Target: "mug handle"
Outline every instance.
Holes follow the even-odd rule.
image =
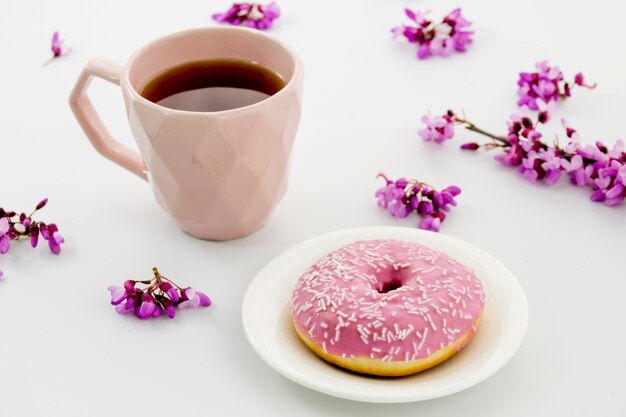
[[[94,59],[86,64],[75,85],[69,99],[70,106],[75,116],[91,143],[98,152],[108,159],[147,181],[147,170],[139,152],[121,143],[113,138],[94,108],[87,94],[87,90],[93,78],[97,77],[120,86],[120,77],[123,71],[121,66],[103,59]]]

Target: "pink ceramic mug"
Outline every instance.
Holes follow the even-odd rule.
[[[227,240],[247,235],[261,227],[286,190],[289,159],[301,112],[303,73],[301,62],[291,50],[280,42],[257,30],[233,27],[211,27],[180,32],[155,40],[133,54],[125,67],[100,59],[91,60],[83,70],[70,97],[70,106],[93,146],[104,156],[150,183],[157,201],[184,231],[198,238],[216,240]],[[230,110],[215,112],[195,112],[170,109],[147,100],[138,93],[148,82],[167,69],[183,63],[212,58],[238,59],[255,62],[280,74],[287,83],[279,92],[255,104]],[[121,86],[129,122],[140,152],[119,143],[112,137],[97,114],[86,93],[92,77],[99,77]]]

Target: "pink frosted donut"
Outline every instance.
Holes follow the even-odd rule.
[[[323,359],[356,372],[385,376],[399,376],[412,374],[431,367],[445,360],[460,350],[470,341],[478,326],[485,301],[485,293],[481,282],[472,271],[446,254],[413,242],[386,239],[382,240],[356,241],[322,257],[300,277],[293,292],[291,310],[295,329],[305,344]]]

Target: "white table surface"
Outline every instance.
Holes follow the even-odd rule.
[[[303,118],[294,149],[289,190],[263,229],[246,238],[228,242],[201,242],[179,231],[154,202],[149,186],[94,152],[69,110],[66,99],[84,62],[99,55],[121,63],[137,48],[156,37],[187,28],[211,25],[210,14],[226,8],[229,2],[31,1],[7,0],[0,5],[1,74],[0,79],[0,206],[28,211],[45,195],[51,200],[39,218],[57,222],[66,240],[61,256],[53,256],[43,247],[33,251],[26,242],[14,245],[0,263],[7,276],[0,284],[0,417],[145,415],[156,416],[258,415],[269,416],[440,416],[463,415],[502,416],[624,416],[626,412],[626,331],[624,324],[626,205],[611,209],[588,201],[590,191],[576,189],[563,180],[555,187],[531,186],[514,171],[499,166],[489,155],[461,153],[456,147],[465,134],[443,147],[421,141],[416,134],[422,114],[429,109],[438,113],[451,106],[492,131],[503,131],[506,118],[515,110],[517,72],[532,69],[535,61],[549,57],[571,77],[579,70],[600,84],[595,91],[576,90],[572,100],[559,105],[555,120],[546,130],[547,137],[561,131],[556,120],[565,114],[587,142],[600,138],[610,144],[624,133],[623,116],[626,105],[626,61],[624,50],[626,2],[601,0],[589,3],[533,0],[522,2],[323,0],[312,2],[280,0],[283,15],[271,33],[291,44],[305,62],[305,94]],[[425,402],[394,405],[367,404],[333,398],[296,385],[270,369],[249,347],[242,330],[240,309],[244,291],[259,269],[283,250],[309,237],[342,228],[379,225],[416,226],[417,217],[397,221],[376,206],[373,192],[382,184],[373,177],[381,170],[392,176],[418,177],[440,187],[453,183],[464,189],[458,204],[441,231],[479,246],[504,262],[519,278],[529,301],[530,320],[526,339],[518,353],[500,372],[474,388],[451,396]],[[210,309],[183,311],[175,320],[138,321],[114,313],[106,287],[132,277],[147,277],[155,264],[168,276],[207,292],[215,302]],[[438,17],[459,5],[475,24],[476,40],[468,53],[418,62],[412,46],[390,40],[389,28],[404,21],[402,7],[431,8]],[[132,145],[119,89],[97,80],[91,88],[92,97],[113,134]],[[74,51],[44,68],[50,36],[57,29]]]

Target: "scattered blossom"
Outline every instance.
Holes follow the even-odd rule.
[[[36,208],[29,214],[10,211],[0,208],[0,254],[6,254],[10,249],[12,241],[17,241],[22,238],[29,238],[32,248],[37,247],[40,235],[45,240],[46,240],[51,251],[55,254],[59,254],[61,250],[61,245],[65,240],[59,232],[56,224],[52,223],[47,224],[43,222],[33,220],[32,216],[38,211],[45,207],[48,201],[47,198],[37,204]]]
[[[462,192],[459,187],[452,185],[439,192],[429,185],[418,181],[401,178],[395,181],[390,180],[382,173],[378,175],[386,181],[386,185],[376,191],[375,195],[379,206],[386,209],[395,218],[405,218],[414,211],[423,217],[418,227],[422,229],[438,232],[441,224],[446,218],[445,212],[449,211],[451,207],[457,205],[455,198]]]
[[[161,275],[156,268],[153,267],[154,279],[142,281],[128,280],[121,286],[112,286],[108,287],[111,297],[111,303],[119,314],[125,315],[133,313],[137,317],[141,319],[155,318],[164,313],[170,318],[174,318],[176,308],[180,309],[190,307],[209,307],[212,303],[211,299],[205,294],[190,287],[182,288],[169,279]],[[143,284],[143,288],[138,287]]]
[[[60,39],[59,32],[55,31],[52,36],[50,49],[51,49],[53,55],[48,61],[43,64],[46,65],[53,61],[53,60],[62,56],[70,52],[70,49],[63,46],[64,40]]]
[[[541,100],[546,103],[555,102],[571,96],[571,90],[573,86],[578,86],[591,89],[595,88],[595,84],[591,85],[585,83],[583,73],[576,73],[573,83],[565,81],[564,76],[558,66],[550,66],[548,60],[538,62],[535,66],[536,71],[532,72],[523,72],[519,73],[518,86],[518,106],[526,106],[533,110],[539,110],[539,105],[538,101]]]
[[[394,37],[404,37],[407,41],[418,45],[417,56],[420,59],[424,59],[430,56],[447,56],[454,52],[465,52],[468,46],[472,41],[473,31],[466,29],[472,24],[465,19],[461,12],[461,8],[457,8],[444,17],[441,22],[436,23],[428,18],[429,11],[422,12],[405,9],[405,14],[411,21],[411,25],[401,25],[393,28],[392,33]]]
[[[252,28],[263,30],[271,28],[274,20],[280,17],[280,10],[274,1],[265,5],[257,3],[234,3],[226,12],[213,14],[211,18],[220,23],[225,23],[233,25],[243,25]]]
[[[454,120],[447,114],[440,116],[433,117],[429,114],[425,114],[422,118],[425,127],[417,132],[425,141],[433,141],[437,143],[442,143],[446,140],[452,138],[454,134]]]

